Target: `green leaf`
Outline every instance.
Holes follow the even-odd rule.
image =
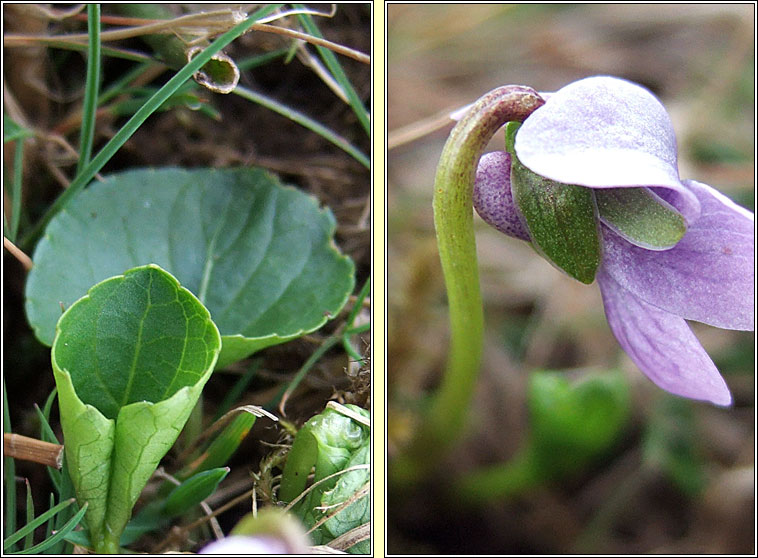
[[[274,176],[260,169],[190,170],[173,169],[137,170],[114,175],[85,189],[69,206],[52,220],[34,253],[34,265],[26,286],[26,311],[37,336],[44,344],[51,344],[61,304],[67,307],[85,293],[90,285],[136,266],[154,263],[170,272],[208,308],[223,337],[223,348],[216,367],[223,367],[268,346],[290,340],[318,329],[345,304],[354,284],[354,267],[350,259],[340,254],[334,244],[335,219],[329,210],[319,208],[316,199],[294,188],[282,186]]]
[[[203,471],[194,475],[172,490],[166,499],[163,511],[165,515],[170,517],[184,514],[193,507],[203,501],[215,491],[218,485],[226,476],[230,470],[227,466],[214,469]]]
[[[171,275],[154,264],[133,269],[97,284],[67,310],[59,320],[52,350],[52,362],[57,388],[67,463],[80,505],[89,504],[87,520],[93,545],[98,552],[117,552],[119,537],[130,517],[132,508],[145,484],[182,429],[214,367],[221,343],[218,331],[205,307]]]
[[[506,126],[506,148],[512,156],[511,177],[511,186],[514,199],[524,218],[532,240],[532,247],[552,264],[572,277],[586,284],[592,283],[601,260],[600,237],[595,212],[595,204],[592,189],[556,182],[536,174],[521,164],[515,153],[514,147],[515,135],[521,123],[517,122],[508,122]]]
[[[324,523],[324,530],[329,533],[331,539],[338,537],[359,526],[371,522],[370,498],[368,491],[356,499],[356,495],[370,484],[370,470],[366,468],[359,468],[345,473],[339,477],[334,488],[324,492],[321,503],[328,513],[352,499],[355,500]],[[346,464],[345,469],[370,464],[370,440],[366,439],[364,444],[354,453]],[[370,540],[365,540],[349,548],[348,553],[370,554]]]
[[[671,206],[646,188],[614,188],[610,189],[595,189],[595,196],[600,217],[610,228],[635,245],[652,250],[666,250],[676,245],[686,232],[687,227],[683,216]]]
[[[572,472],[582,467],[613,444],[624,427],[630,412],[630,405],[627,381],[620,373],[607,372],[583,378],[580,382],[570,382],[562,373],[536,372],[530,378],[528,399],[531,421],[530,443],[535,465],[548,477]]]
[[[34,132],[21,126],[14,121],[5,113],[3,117],[4,139],[4,143],[15,140],[34,136]]]
[[[311,527],[329,513],[330,509],[324,509],[324,498],[333,503],[345,500],[354,494],[356,483],[365,484],[365,470],[358,471],[360,475],[352,475],[353,471],[327,478],[346,469],[352,464],[369,464],[370,433],[368,427],[344,413],[352,413],[357,417],[368,420],[369,412],[355,405],[346,405],[340,410],[330,407],[312,418],[298,431],[287,459],[282,476],[278,498],[286,502],[292,502],[304,491],[310,471],[315,468],[313,480],[315,486],[291,508],[293,513],[302,519],[306,526]],[[362,518],[370,511],[365,508],[367,502],[360,499],[329,520],[336,519],[331,528],[340,534],[364,522]],[[311,537],[315,544],[325,544],[336,536],[331,531],[322,526],[311,532]],[[340,489],[336,488],[342,477],[347,477]]]

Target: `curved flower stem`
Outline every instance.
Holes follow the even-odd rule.
[[[483,151],[496,131],[509,121],[522,121],[545,101],[530,87],[512,85],[498,88],[482,96],[453,129],[442,152],[435,179],[434,216],[438,247],[445,280],[450,311],[450,349],[446,371],[412,443],[394,465],[393,478],[398,483],[410,482],[438,461],[454,443],[465,425],[465,417],[475,387],[480,365],[483,341],[483,315],[473,223],[472,194],[476,168]]]

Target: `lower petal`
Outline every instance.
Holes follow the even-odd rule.
[[[662,389],[679,396],[706,401],[722,406],[731,405],[732,399],[726,383],[684,319],[646,303],[622,287],[602,268],[598,271],[597,278],[603,299],[606,316],[610,327],[623,349],[647,377]]]

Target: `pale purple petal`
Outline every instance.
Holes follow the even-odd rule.
[[[210,543],[200,549],[199,554],[247,555],[274,555],[289,554],[294,551],[281,539],[273,536],[263,535],[250,536],[232,535]]]
[[[481,157],[476,173],[475,183],[473,191],[473,203],[476,210],[483,220],[505,234],[524,240],[529,241],[530,237],[513,200],[510,183],[511,155],[505,151],[488,153]]]
[[[647,377],[664,390],[683,397],[711,402],[718,405],[730,405],[733,399],[725,382],[684,319],[647,304],[619,285],[602,268],[598,271],[597,280],[601,291],[608,323],[623,349]]]
[[[601,227],[604,245],[604,268],[621,286],[647,302],[673,314],[726,329],[754,330],[754,217],[752,213],[738,206],[710,187],[693,181],[685,182],[699,199],[702,207],[701,217],[694,223],[676,246],[667,251],[655,252],[633,246],[605,227]]]
[[[701,207],[698,198],[688,190],[686,194],[682,194],[681,190],[674,190],[666,188],[651,188],[651,191],[675,208],[678,212],[682,214],[688,226],[694,223],[700,217]]]
[[[560,182],[596,188],[629,187],[662,187],[675,189],[683,196],[689,196],[678,175],[676,139],[671,121],[665,109],[655,96],[639,85],[615,77],[595,76],[574,82],[560,89],[526,119],[516,135],[515,150],[520,161],[535,173]]]

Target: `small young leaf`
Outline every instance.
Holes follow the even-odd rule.
[[[303,492],[311,468],[315,466],[314,483],[319,483],[291,508],[307,527],[312,527],[334,509],[332,505],[347,501],[370,477],[370,472],[364,469],[350,471],[328,479],[326,477],[345,470],[352,465],[365,465],[369,463],[370,432],[363,424],[333,408],[329,408],[312,418],[302,427],[296,436],[286,462],[280,487],[279,498],[289,503]],[[361,497],[328,520],[333,522],[330,528],[321,525],[310,533],[315,544],[325,544],[334,538],[367,521],[367,517],[370,512],[367,499]],[[369,412],[352,404],[344,406],[359,418],[369,419]]]
[[[213,369],[220,349],[220,336],[205,307],[171,275],[153,264],[133,269],[95,285],[63,314],[58,323],[52,351],[52,362],[57,388],[67,463],[80,505],[89,504],[87,520],[93,545],[98,552],[118,551],[118,541],[139,494],[159,462],[177,438]]]
[[[346,502],[354,500],[324,523],[324,530],[329,533],[331,539],[338,537],[359,526],[371,522],[371,515],[370,496],[368,492],[356,498],[360,491],[370,483],[370,470],[366,468],[357,468],[340,476],[334,488],[324,493],[322,498],[321,503],[327,514],[332,514],[331,510],[335,510]],[[370,440],[366,439],[364,445],[354,452],[344,468],[370,464]],[[371,541],[365,540],[349,548],[347,553],[369,554]]]
[[[672,207],[646,188],[613,188],[611,189],[596,189],[595,194],[599,215],[602,221],[612,229],[633,244],[651,250],[666,250],[676,245],[686,232],[687,227],[684,217]]]
[[[275,177],[259,168],[223,170],[206,169],[186,170],[170,168],[159,170],[137,170],[114,175],[85,189],[51,221],[34,253],[34,265],[26,285],[26,311],[39,340],[50,345],[62,303],[66,308],[83,295],[92,284],[137,266],[153,263],[170,272],[208,308],[223,337],[223,348],[217,364],[219,368],[243,358],[263,348],[295,338],[319,328],[343,307],[354,286],[354,267],[350,259],[340,254],[334,245],[335,219],[328,210],[319,208],[316,199],[294,188],[282,186]]]

